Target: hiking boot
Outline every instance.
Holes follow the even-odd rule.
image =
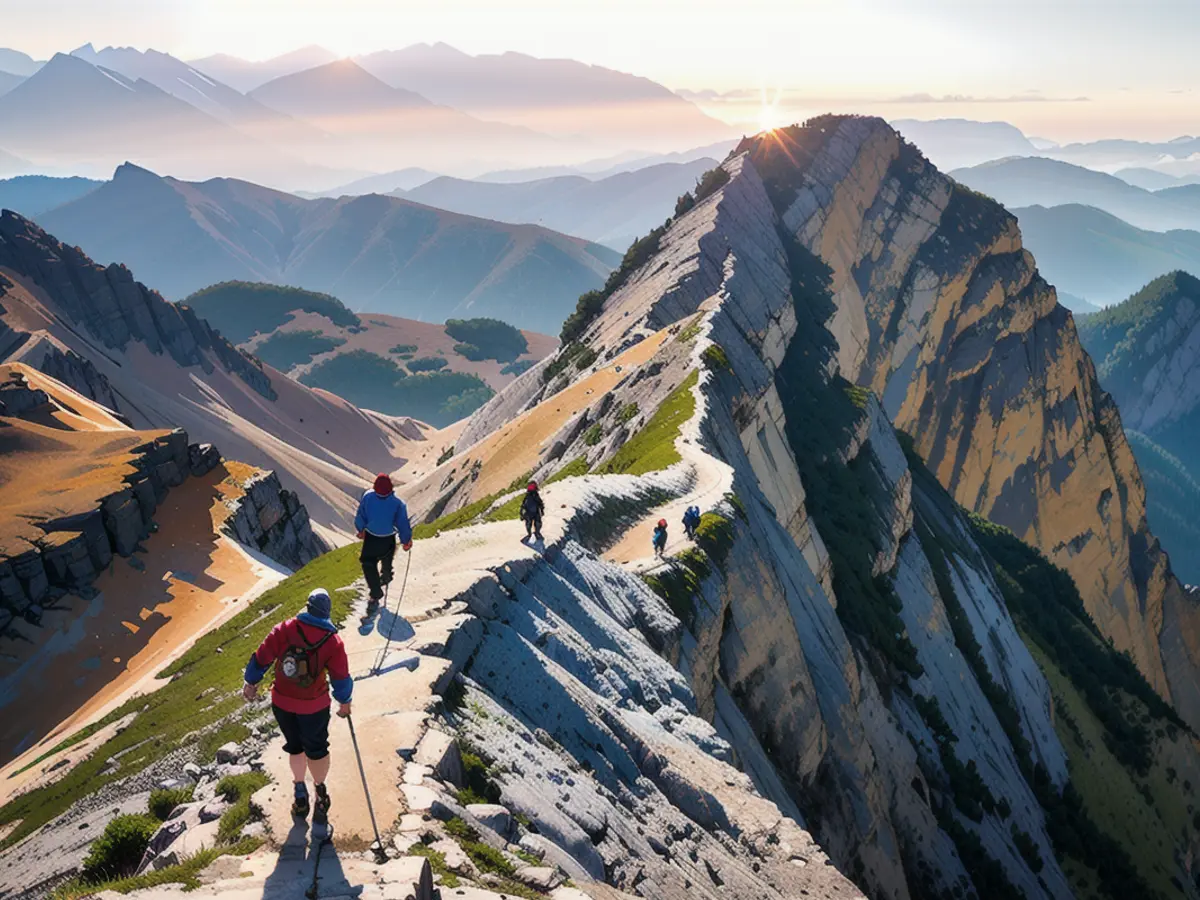
[[[310,810],[310,805],[309,798],[306,787],[302,783],[295,786],[296,790],[291,810],[292,817],[300,819],[306,819]]]
[[[313,819],[314,823],[325,824],[328,822],[328,811],[331,805],[325,784],[319,784],[315,786],[317,794],[313,814]]]

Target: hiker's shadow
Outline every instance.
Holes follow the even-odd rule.
[[[352,885],[346,875],[335,846],[330,843],[320,850],[318,871],[318,844],[309,840],[308,822],[298,821],[291,827],[277,858],[276,867],[265,880],[261,900],[300,900],[307,897],[359,897],[363,890],[362,885]],[[311,894],[314,874],[318,877],[316,894]]]
[[[376,629],[379,635],[395,643],[401,643],[415,637],[415,631],[413,627],[405,618],[388,610],[381,610],[377,622]]]

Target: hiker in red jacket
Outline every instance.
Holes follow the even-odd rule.
[[[273,664],[275,672],[271,693],[272,709],[283,734],[294,783],[293,816],[306,819],[309,811],[309,797],[305,781],[306,771],[312,774],[317,794],[313,818],[314,823],[326,823],[330,802],[325,783],[330,767],[328,744],[331,702],[330,691],[339,703],[338,716],[350,716],[353,681],[350,675],[346,650],[331,619],[331,599],[326,589],[318,588],[309,594],[306,610],[276,626],[249,660],[245,670],[243,696],[248,701],[255,699],[258,685]]]

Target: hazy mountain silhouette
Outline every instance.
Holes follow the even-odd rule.
[[[1104,210],[1139,228],[1160,231],[1183,228],[1200,228],[1200,208],[1177,202],[1168,196],[1136,187],[1117,177],[1060,161],[1042,158],[1011,158],[953,171],[951,176],[969,187],[993,197],[1009,208],[1038,205],[1047,207],[1068,204],[1082,204]]]
[[[694,187],[700,176],[717,165],[717,160],[704,159],[684,164],[663,164],[594,181],[581,176],[568,176],[521,183],[492,183],[440,177],[404,193],[405,198],[444,209],[512,223],[534,223],[565,233],[593,240],[623,251],[633,240],[656,227],[672,214],[677,197]]]
[[[1109,304],[1121,301],[1158,276],[1177,269],[1200,271],[1200,231],[1176,230],[1164,233],[1141,230],[1106,212],[1090,207],[1071,204],[1049,208],[1037,206],[1012,210],[1018,217],[1024,244],[1036,257],[1039,270],[1047,281],[1063,291],[1097,304]]]
[[[276,79],[251,92],[250,97],[274,109],[306,121],[333,136],[333,143],[320,148],[352,165],[372,170],[388,170],[400,158],[414,165],[444,169],[478,164],[480,159],[536,159],[561,154],[567,145],[525,128],[477,119],[460,111],[435,104],[419,94],[384,83],[351,60],[343,60]]]
[[[0,96],[9,92],[25,80],[25,77],[0,71]]]
[[[506,121],[558,136],[580,135],[596,143],[617,147],[637,146],[647,150],[674,150],[682,143],[700,144],[734,136],[732,128],[708,116],[697,107],[650,79],[567,59],[542,59],[514,52],[473,56],[442,43],[415,45],[401,50],[377,52],[358,59],[363,67],[392,86],[413,91],[429,99],[492,120]]]
[[[634,152],[628,152],[571,165],[538,167],[521,169],[498,170],[482,174],[472,180],[481,182],[504,183],[523,182],[570,175],[581,175],[591,180],[596,180],[624,172],[629,172],[667,163],[689,163],[702,159],[723,160],[736,145],[738,140],[725,140],[682,151],[646,155]]]
[[[356,309],[436,322],[455,316],[494,316],[524,328],[555,334],[580,293],[600,285],[620,256],[610,250],[539,227],[506,225],[429,208],[401,199],[375,195],[353,198],[307,200],[242,181],[217,179],[198,184],[160,177],[140,167],[123,165],[111,181],[83,197],[40,216],[38,222],[99,260],[125,262],[174,300],[208,285],[227,280],[267,281],[335,294]]]
[[[332,62],[339,58],[332,52],[316,45],[303,48],[260,62],[249,61],[225,54],[218,54],[192,61],[190,65],[207,75],[243,92],[248,92],[272,80]]]
[[[32,219],[65,203],[75,200],[100,186],[104,182],[78,177],[59,178],[37,175],[26,175],[0,181],[0,209],[8,209],[19,213],[24,217]]]
[[[0,149],[0,176],[9,176],[27,172],[33,168],[32,164],[27,161],[5,151]]]
[[[136,80],[69,55],[58,54],[34,74],[0,99],[0,147],[43,165],[82,173],[107,171],[129,159],[186,177],[205,177],[218,173],[285,181],[311,179],[329,183],[338,173],[304,163],[274,146],[255,139],[141,78]]]
[[[0,71],[23,77],[27,77],[33,74],[41,67],[42,63],[36,61],[24,53],[12,49],[0,48]]]
[[[1200,175],[1178,176],[1150,168],[1142,167],[1133,167],[1115,171],[1115,176],[1135,186],[1152,191],[1194,183],[1200,183]]]
[[[1003,121],[984,122],[962,119],[942,119],[925,121],[912,119],[902,119],[889,123],[908,140],[917,146],[927,158],[944,171],[1013,156],[1032,156],[1039,152],[1035,145],[1015,126]]]
[[[410,167],[404,169],[365,177],[331,189],[300,196],[325,197],[358,196],[371,193],[390,194],[400,191],[406,191],[439,177],[439,173],[416,167]]]
[[[171,55],[152,50],[143,52],[130,48],[108,48],[98,51],[89,44],[72,51],[72,56],[135,80],[143,79],[164,91],[258,139],[288,144],[319,139],[319,132],[248,97],[241,92],[207,76]]]
[[[1052,152],[1053,157],[1080,165],[1099,168],[1152,166],[1157,169],[1165,157],[1183,161],[1200,152],[1200,137],[1182,136],[1171,140],[1159,142],[1146,142],[1123,139],[1108,139],[1062,145]]]

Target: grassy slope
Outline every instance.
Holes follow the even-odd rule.
[[[159,674],[172,679],[152,694],[134,697],[107,716],[96,727],[138,711],[138,717],[122,732],[108,741],[62,779],[18,797],[0,809],[0,824],[20,823],[0,846],[5,849],[68,809],[75,802],[111,782],[133,775],[176,748],[199,741],[198,732],[241,710],[240,690],[244,666],[251,653],[276,623],[302,609],[308,593],[317,586],[328,588],[334,600],[333,618],[339,622],[349,613],[351,594],[335,590],[353,582],[360,574],[356,545],[346,546],[319,558],[267,592],[227,623],[202,637],[185,655]],[[114,771],[103,772],[107,760],[122,754]],[[211,739],[202,743],[215,749]]]
[[[1055,728],[1068,755],[1072,781],[1097,825],[1126,848],[1145,881],[1167,897],[1178,893],[1171,883],[1174,846],[1163,840],[1163,835],[1176,835],[1187,829],[1188,818],[1181,786],[1168,784],[1165,768],[1158,760],[1144,779],[1133,776],[1106,747],[1104,728],[1071,682],[1026,633],[1022,632],[1023,639],[1046,676],[1056,702]],[[1076,865],[1072,880],[1073,887],[1088,886],[1095,874]],[[1147,804],[1138,785],[1148,787],[1154,806]],[[1079,890],[1079,896],[1091,896],[1086,890]]]

